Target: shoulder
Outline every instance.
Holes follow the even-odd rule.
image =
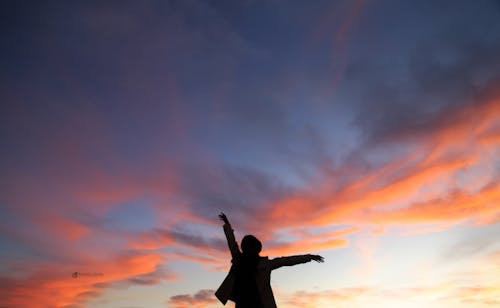
[[[271,260],[266,256],[262,257],[259,257],[259,264],[266,264],[270,262]]]

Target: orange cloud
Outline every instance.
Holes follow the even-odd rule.
[[[490,169],[498,161],[497,154],[500,149],[495,141],[499,134],[500,112],[500,100],[495,98],[473,105],[467,106],[453,113],[442,116],[433,129],[419,135],[407,132],[396,134],[390,142],[404,146],[411,146],[413,150],[397,157],[384,165],[374,168],[363,174],[356,170],[345,177],[345,171],[331,173],[329,178],[324,178],[323,183],[295,193],[269,205],[271,211],[262,220],[269,222],[269,229],[273,226],[283,227],[327,225],[345,223],[353,223],[387,225],[442,223],[442,226],[449,226],[456,222],[467,220],[472,221],[497,221],[500,210],[500,187],[497,183],[500,176]],[[340,187],[331,183],[339,183],[336,177],[344,178],[347,183]]]
[[[415,204],[403,209],[388,211],[372,211],[366,212],[365,216],[370,220],[379,223],[412,223],[453,222],[496,215],[500,210],[500,184],[496,183],[485,187],[476,194],[469,194],[462,191],[455,191],[445,198]]]
[[[263,254],[271,256],[280,256],[296,254],[319,253],[317,252],[341,248],[348,246],[348,240],[341,238],[355,233],[359,231],[359,228],[351,227],[345,229],[313,235],[303,229],[295,232],[300,238],[291,242],[277,243],[271,244],[269,248],[267,248],[264,242]]]
[[[169,234],[160,230],[153,230],[151,231],[142,233],[129,239],[131,243],[132,248],[139,250],[144,249],[149,250],[153,250],[165,247],[170,245],[174,243],[173,237]]]
[[[271,256],[281,256],[299,254],[315,253],[344,247],[348,246],[348,241],[344,239],[332,239],[318,240],[312,241],[305,239],[307,240],[302,240],[284,244],[268,249],[264,248],[263,254]]]
[[[88,227],[78,222],[60,217],[54,216],[48,216],[44,217],[38,217],[34,219],[34,223],[39,223],[42,227],[55,233],[65,238],[65,240],[71,241],[78,240],[84,237],[91,235],[91,229]]]
[[[408,229],[410,230],[405,230],[400,233],[403,235],[413,235],[420,234],[433,233],[440,232],[449,228],[455,224],[452,222],[450,223],[442,223],[429,225],[419,226],[418,228]]]
[[[2,300],[5,305],[16,307],[62,307],[83,304],[86,300],[98,296],[105,287],[109,287],[113,282],[125,281],[134,277],[154,272],[163,261],[162,255],[157,254],[134,254],[122,255],[110,260],[89,260],[84,264],[23,264],[24,270],[36,269],[36,272],[20,277],[3,278],[1,282],[2,288]],[[75,272],[81,273],[75,278],[71,275]]]

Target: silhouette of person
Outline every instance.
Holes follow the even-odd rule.
[[[229,299],[236,303],[236,308],[277,308],[270,283],[270,279],[271,271],[279,268],[283,266],[291,266],[312,261],[321,262],[325,262],[322,256],[309,254],[275,258],[271,259],[259,255],[262,249],[262,244],[254,235],[246,235],[241,242],[241,252],[235,239],[233,230],[225,214],[221,213],[219,217],[224,223],[223,227],[224,231],[232,258],[232,265],[230,270],[223,282],[215,293],[216,297],[225,305]]]

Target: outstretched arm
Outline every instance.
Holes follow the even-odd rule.
[[[324,258],[322,256],[318,255],[306,254],[308,255],[300,255],[284,257],[281,257],[270,260],[271,264],[272,270],[279,268],[283,266],[291,266],[295,265],[309,262],[314,260],[315,261],[320,263],[324,262]]]
[[[220,213],[218,218],[224,222],[223,228],[231,254],[231,255],[233,259],[240,255],[240,252],[239,247],[235,239],[234,233],[229,221],[224,213]]]

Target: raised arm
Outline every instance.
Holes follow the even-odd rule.
[[[271,260],[270,259],[272,271],[273,270],[279,268],[283,266],[291,266],[295,265],[309,262],[314,260],[315,261],[320,263],[324,262],[324,258],[322,256],[316,255],[308,254],[306,255],[300,255],[284,257],[275,258]]]
[[[225,214],[224,213],[220,213],[219,218],[221,220],[224,222],[223,228],[231,254],[231,255],[233,259],[240,255],[241,253],[239,249],[239,247],[235,239],[234,232]]]

